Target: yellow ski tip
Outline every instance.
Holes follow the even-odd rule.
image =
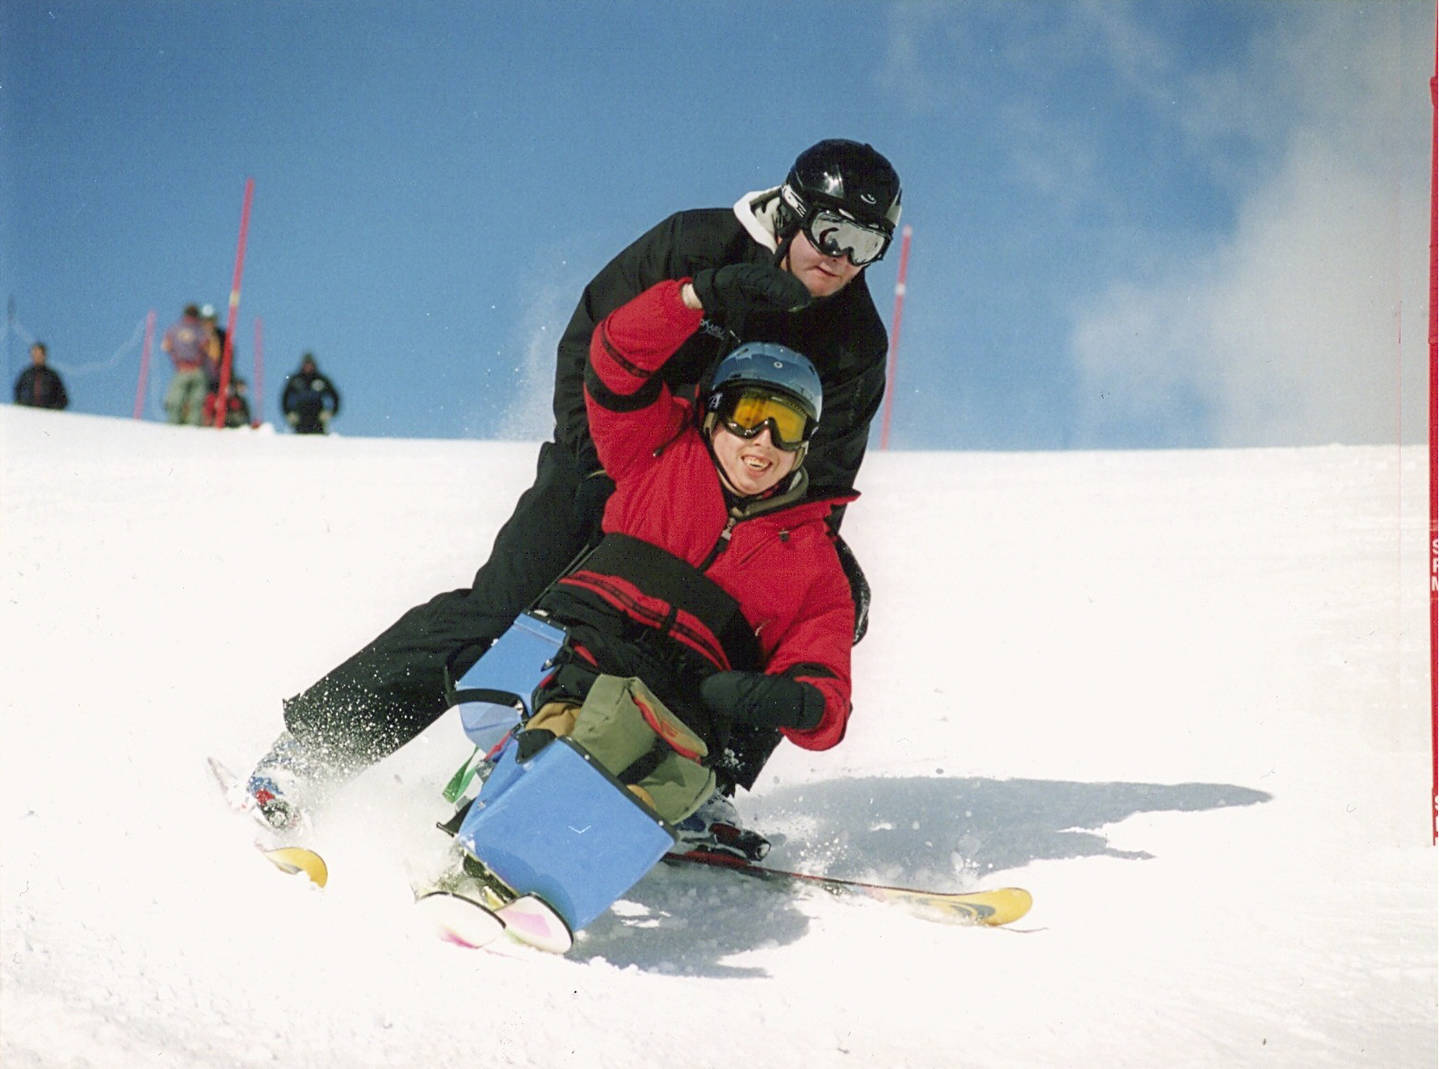
[[[262,851],[265,857],[280,870],[288,874],[304,873],[315,886],[323,888],[328,880],[328,870],[325,862],[319,854],[306,848],[290,846]]]
[[[1011,923],[1026,915],[1032,906],[1032,897],[1028,891],[1018,887],[1005,887],[983,891],[943,893],[889,889],[888,898],[898,904],[908,906],[914,912],[940,921],[996,927]]]
[[[1027,914],[1033,905],[1033,899],[1029,891],[1016,887],[1005,887],[987,893],[988,903],[995,911],[983,919],[983,923],[989,926],[998,926],[1010,923],[1021,918]]]

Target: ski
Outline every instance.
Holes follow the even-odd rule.
[[[513,941],[545,952],[564,955],[573,945],[573,936],[563,919],[541,900],[533,896],[524,895],[503,904],[488,904],[458,890],[438,888],[416,893],[416,906],[442,940],[465,949],[480,949],[488,946],[503,934]]]
[[[859,896],[904,907],[920,916],[941,922],[998,927],[1022,918],[1032,906],[1032,896],[1022,888],[1012,887],[972,892],[946,892],[865,882],[823,875],[785,870],[752,863],[728,854],[700,851],[667,855],[662,860],[674,866],[705,866],[727,869],[774,884],[796,887],[814,887],[838,896]]]
[[[291,845],[277,847],[257,838],[252,844],[271,864],[286,874],[303,874],[318,888],[324,888],[328,880],[328,867],[320,854],[308,848]],[[235,812],[255,821],[262,831],[269,830],[238,777],[214,757],[207,757],[207,764],[212,775],[221,789],[225,803]]]
[[[442,941],[466,949],[480,949],[504,934],[505,924],[490,907],[466,895],[452,891],[439,889],[416,894],[416,908]]]
[[[276,848],[267,848],[264,844],[256,842],[256,847],[266,859],[282,872],[290,875],[303,874],[318,888],[324,888],[328,881],[328,868],[323,858],[316,852],[307,848],[296,846],[284,846]]]
[[[210,773],[221,790],[223,799],[230,809],[241,814],[252,814],[255,807],[253,800],[247,795],[238,777],[229,768],[214,757],[206,757],[206,763]]]

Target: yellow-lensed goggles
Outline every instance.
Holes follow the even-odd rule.
[[[788,397],[748,387],[723,397],[716,414],[727,430],[740,437],[748,439],[757,436],[764,427],[770,426],[771,440],[776,447],[785,451],[796,451],[809,440],[815,425],[804,410]]]

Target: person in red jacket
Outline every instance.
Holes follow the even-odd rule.
[[[599,676],[637,678],[703,742],[710,758],[720,755],[732,730],[747,726],[777,730],[798,746],[821,751],[842,741],[850,711],[850,664],[855,609],[828,517],[858,496],[854,490],[811,489],[804,461],[822,414],[821,378],[807,358],[776,342],[746,342],[721,359],[693,402],[673,391],[662,373],[666,363],[701,326],[702,317],[745,308],[775,310],[803,307],[812,297],[792,274],[772,265],[735,264],[656,284],[609,314],[595,329],[585,379],[588,418],[600,458],[616,486],[603,511],[601,540],[539,598],[534,608],[567,631],[557,670],[532,697],[537,715],[551,705],[579,707]],[[314,799],[310,791],[355,770],[337,758],[351,725],[339,717],[302,739],[286,731],[257,766],[246,787],[266,821],[289,828]]]
[[[849,715],[853,602],[827,517],[855,497],[854,491],[810,490],[804,460],[824,404],[820,376],[807,358],[777,342],[744,342],[719,360],[695,402],[676,396],[661,371],[718,305],[796,308],[811,298],[796,276],[771,265],[734,265],[656,284],[607,315],[593,332],[585,374],[587,421],[600,460],[613,482],[596,547],[546,591],[533,614],[563,632],[518,733],[502,742],[477,796],[451,822],[464,856],[444,888],[466,887],[470,903],[491,910],[482,938],[494,936],[496,919],[518,939],[546,949],[568,951],[574,936],[686,836],[685,822],[706,812],[717,783],[713,765],[732,729],[743,725],[778,730],[797,745],[820,751],[842,740]],[[443,893],[434,899],[447,937],[455,939],[456,903]],[[612,784],[640,799],[641,811],[620,803],[602,787],[596,766]],[[669,824],[674,839],[656,832],[654,818]]]
[[[248,403],[248,389],[246,381],[236,376],[229,385],[224,427],[229,428],[248,427],[251,423],[251,413]],[[205,424],[212,427],[215,423],[219,400],[218,387],[207,394],[204,405]]]
[[[820,378],[807,358],[777,343],[743,343],[718,363],[699,405],[674,395],[661,374],[667,360],[700,327],[702,314],[727,303],[785,307],[805,304],[809,297],[793,276],[767,265],[731,265],[687,280],[660,282],[607,316],[595,330],[586,377],[588,420],[600,459],[617,486],[602,514],[603,537],[595,549],[539,599],[538,608],[568,630],[580,671],[638,677],[716,753],[736,723],[778,729],[795,744],[818,751],[841,741],[850,709],[850,661],[854,603],[826,520],[834,508],[855,499],[855,491],[810,493],[803,461],[822,406]]]

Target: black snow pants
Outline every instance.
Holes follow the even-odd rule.
[[[541,446],[534,485],[522,494],[511,517],[498,532],[488,561],[478,570],[470,587],[443,593],[405,613],[385,631],[306,690],[283,703],[286,727],[298,738],[341,768],[357,769],[382,759],[416,737],[449,708],[445,680],[461,678],[488,648],[578,557],[599,531],[606,494],[590,492],[571,452],[551,441]],[[750,786],[782,737],[775,730],[736,730],[715,768],[725,786]],[[857,605],[856,643],[863,634],[869,599],[868,583],[848,547],[837,537],[837,547]]]
[[[291,732],[342,765],[360,767],[389,755],[420,733],[447,710],[446,673],[458,679],[476,662],[481,654],[574,560],[598,530],[604,495],[594,495],[591,509],[579,508],[581,475],[570,452],[550,441],[541,446],[535,482],[520,498],[513,514],[498,533],[489,559],[477,572],[470,587],[443,593],[405,613],[385,631],[306,690],[284,702],[284,719]]]

